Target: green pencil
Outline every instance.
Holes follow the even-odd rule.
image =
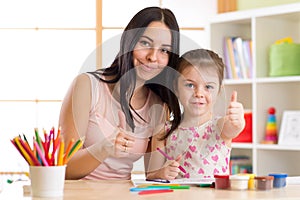
[[[79,138],[74,145],[72,147],[68,155],[68,158],[70,156],[75,149],[79,144],[81,141]]]
[[[163,185],[153,185],[146,187],[149,188],[159,188],[157,189],[161,188],[176,189],[190,189],[190,186],[188,185],[172,186],[168,185],[165,186]]]

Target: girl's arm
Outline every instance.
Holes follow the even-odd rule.
[[[227,144],[228,145],[230,145],[232,139],[238,136],[239,133],[243,130],[245,126],[244,111],[243,105],[241,103],[237,102],[237,92],[233,91],[228,109],[225,117],[219,120],[218,125],[218,126],[221,130],[221,136]]]
[[[85,137],[89,119],[89,114],[91,103],[91,86],[89,77],[85,74],[81,74],[75,79],[65,97],[62,106],[60,114],[59,123],[61,130],[66,146],[72,139],[76,140],[81,139]],[[93,171],[100,163],[97,159],[92,156],[86,149],[80,149],[72,158],[67,164],[66,175],[66,179],[79,179],[84,177]]]

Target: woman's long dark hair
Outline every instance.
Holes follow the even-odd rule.
[[[152,79],[147,81],[145,85],[161,98],[161,100],[167,104],[170,113],[172,113],[173,117],[171,130],[176,129],[181,118],[179,104],[176,96],[173,92],[173,85],[172,83],[175,76],[175,68],[179,55],[179,29],[177,21],[171,10],[157,7],[147,7],[138,12],[131,20],[123,32],[121,39],[119,52],[110,67],[103,69],[99,69],[93,72],[89,72],[101,81],[108,83],[115,83],[120,81],[120,103],[128,124],[134,132],[135,126],[132,114],[130,110],[131,109],[135,112],[130,103],[135,87],[136,81],[136,74],[134,71],[133,56],[132,52],[136,44],[149,24],[154,21],[160,21],[170,28],[172,37],[172,48],[169,57],[168,67],[165,67],[161,73]],[[110,79],[105,79],[101,78],[101,75],[106,76],[110,76]],[[134,73],[128,73],[131,69]],[[173,124],[177,126],[173,127]]]

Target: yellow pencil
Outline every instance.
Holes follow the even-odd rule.
[[[15,137],[14,140],[16,144],[20,150],[26,160],[29,164],[29,165],[33,166],[34,164],[34,163],[27,152],[26,151],[21,144],[19,140],[19,137]]]
[[[61,139],[58,153],[58,160],[57,158],[58,162],[57,165],[60,166],[64,164],[63,162],[64,148],[64,140],[62,137]]]

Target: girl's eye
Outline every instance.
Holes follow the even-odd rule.
[[[166,54],[170,54],[170,50],[166,48],[162,48],[161,51],[162,53]]]
[[[210,85],[206,85],[206,88],[209,90],[213,90],[214,88],[214,86]]]

